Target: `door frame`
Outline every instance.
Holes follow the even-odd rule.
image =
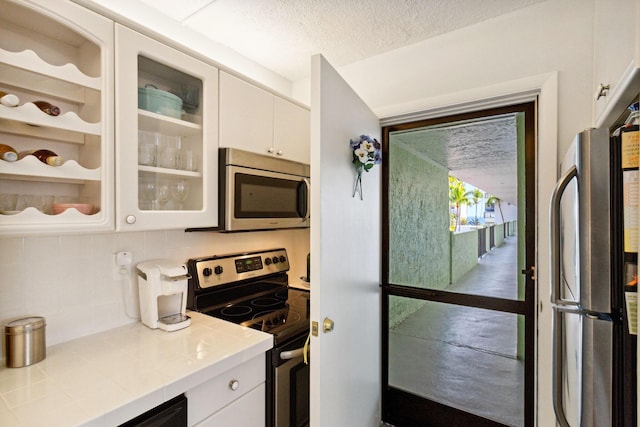
[[[552,319],[550,307],[550,258],[549,223],[546,209],[558,177],[558,138],[574,138],[573,125],[559,130],[559,71],[551,71],[485,86],[477,86],[455,92],[443,94],[436,93],[430,97],[417,99],[398,104],[376,108],[382,126],[454,114],[530,101],[538,98],[537,121],[537,159],[544,159],[537,163],[536,203],[542,210],[536,213],[537,219],[536,227],[538,231],[536,273],[537,310],[536,319],[538,328],[536,342],[536,426],[550,426],[556,423],[551,394],[552,386],[551,368],[552,364]]]
[[[510,105],[385,126],[382,131],[383,158],[389,159],[389,134],[394,131],[417,128],[444,123],[518,112],[525,112],[525,142],[524,146],[525,168],[525,193],[526,201],[524,236],[517,236],[525,239],[525,268],[522,272],[525,276],[525,291],[524,300],[513,300],[465,294],[458,294],[440,290],[416,288],[389,283],[389,201],[388,197],[389,181],[389,169],[386,163],[382,170],[382,285],[382,305],[381,309],[382,339],[381,346],[382,406],[382,419],[392,423],[401,421],[401,414],[412,414],[422,420],[428,419],[439,425],[461,425],[496,426],[500,424],[394,388],[388,384],[389,340],[388,322],[389,318],[389,299],[392,295],[518,314],[525,316],[525,326],[524,415],[525,427],[535,426],[536,380],[535,372],[536,362],[536,284],[534,278],[537,240],[536,231],[536,215],[538,203],[536,192],[536,152],[537,105],[536,100]]]

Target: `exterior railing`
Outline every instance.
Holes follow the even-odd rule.
[[[450,283],[453,283],[473,268],[481,258],[494,248],[501,246],[504,241],[505,237],[510,236],[515,234],[516,226],[516,221],[512,221],[499,224],[493,224],[486,227],[451,233],[450,279]],[[477,250],[468,250],[475,245],[474,242],[477,242]],[[477,237],[472,237],[475,232]]]

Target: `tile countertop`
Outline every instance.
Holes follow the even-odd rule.
[[[0,425],[4,427],[23,426],[88,426],[112,427],[120,424],[272,348],[274,338],[268,334],[194,312],[187,312],[193,321],[188,328],[172,332],[150,329],[139,322],[86,337],[47,347],[46,359],[36,364],[21,368],[7,368],[3,359],[0,369]]]

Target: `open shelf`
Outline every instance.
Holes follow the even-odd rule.
[[[100,123],[90,123],[83,120],[74,112],[68,112],[59,116],[51,116],[43,112],[33,103],[26,103],[20,106],[9,107],[0,104],[0,119],[7,119],[37,126],[44,126],[57,129],[94,135],[101,135],[102,128]]]
[[[55,2],[55,7],[45,2],[0,0],[0,8],[4,13],[0,14],[0,89],[21,99],[17,107],[0,106],[0,140],[19,152],[32,149],[46,149],[56,152],[66,160],[61,166],[49,166],[31,155],[15,162],[0,161],[0,191],[6,196],[0,210],[11,211],[12,214],[0,214],[0,235],[21,235],[33,233],[53,233],[106,230],[113,229],[114,143],[113,139],[114,91],[114,22],[72,1]],[[89,201],[98,208],[94,214],[84,215],[73,208],[56,215],[44,213],[31,206],[14,213],[11,207],[13,195],[55,197]],[[32,103],[37,100],[47,101],[61,109],[60,116],[49,116]]]
[[[70,63],[60,66],[52,65],[44,61],[33,50],[27,50],[20,52],[11,52],[4,49],[0,48],[0,63],[4,64],[2,71],[3,76],[2,80],[9,78],[14,81],[13,85],[34,90],[39,90],[31,85],[35,84],[43,87],[47,91],[54,90],[57,86],[60,93],[72,92],[79,87],[88,88],[99,91],[102,85],[100,77],[90,77],[80,71],[75,65]],[[41,76],[38,82],[35,78],[35,75]],[[10,66],[15,69],[12,72]],[[21,70],[20,74],[15,70]]]
[[[182,136],[199,135],[202,131],[202,125],[183,120],[177,119],[140,109],[138,111],[139,129],[152,132],[159,132],[165,135]]]
[[[101,177],[101,169],[88,169],[81,166],[74,160],[68,160],[63,165],[57,166],[52,166],[45,164],[33,156],[27,156],[22,159],[15,162],[0,161],[0,172],[2,178],[7,179],[32,181],[51,182],[83,183],[89,181],[100,181]]]
[[[139,165],[138,170],[144,175],[163,175],[175,177],[189,178],[194,179],[202,178],[202,172],[196,172],[183,170],[163,168],[160,167],[146,166]]]

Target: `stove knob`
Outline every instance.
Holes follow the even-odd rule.
[[[271,264],[272,262],[271,258],[266,258],[265,261],[265,263],[267,266]]]
[[[274,256],[272,260],[274,264],[277,264],[279,261],[278,257],[276,256]]]
[[[211,268],[207,267],[205,269],[204,267],[202,274],[206,277],[210,276],[212,273],[212,272]]]
[[[279,259],[280,262],[283,263],[287,260],[286,259],[284,256],[280,256]]]
[[[217,266],[215,266],[214,271],[215,274],[218,275],[222,274],[223,270],[223,267],[219,265]]]

